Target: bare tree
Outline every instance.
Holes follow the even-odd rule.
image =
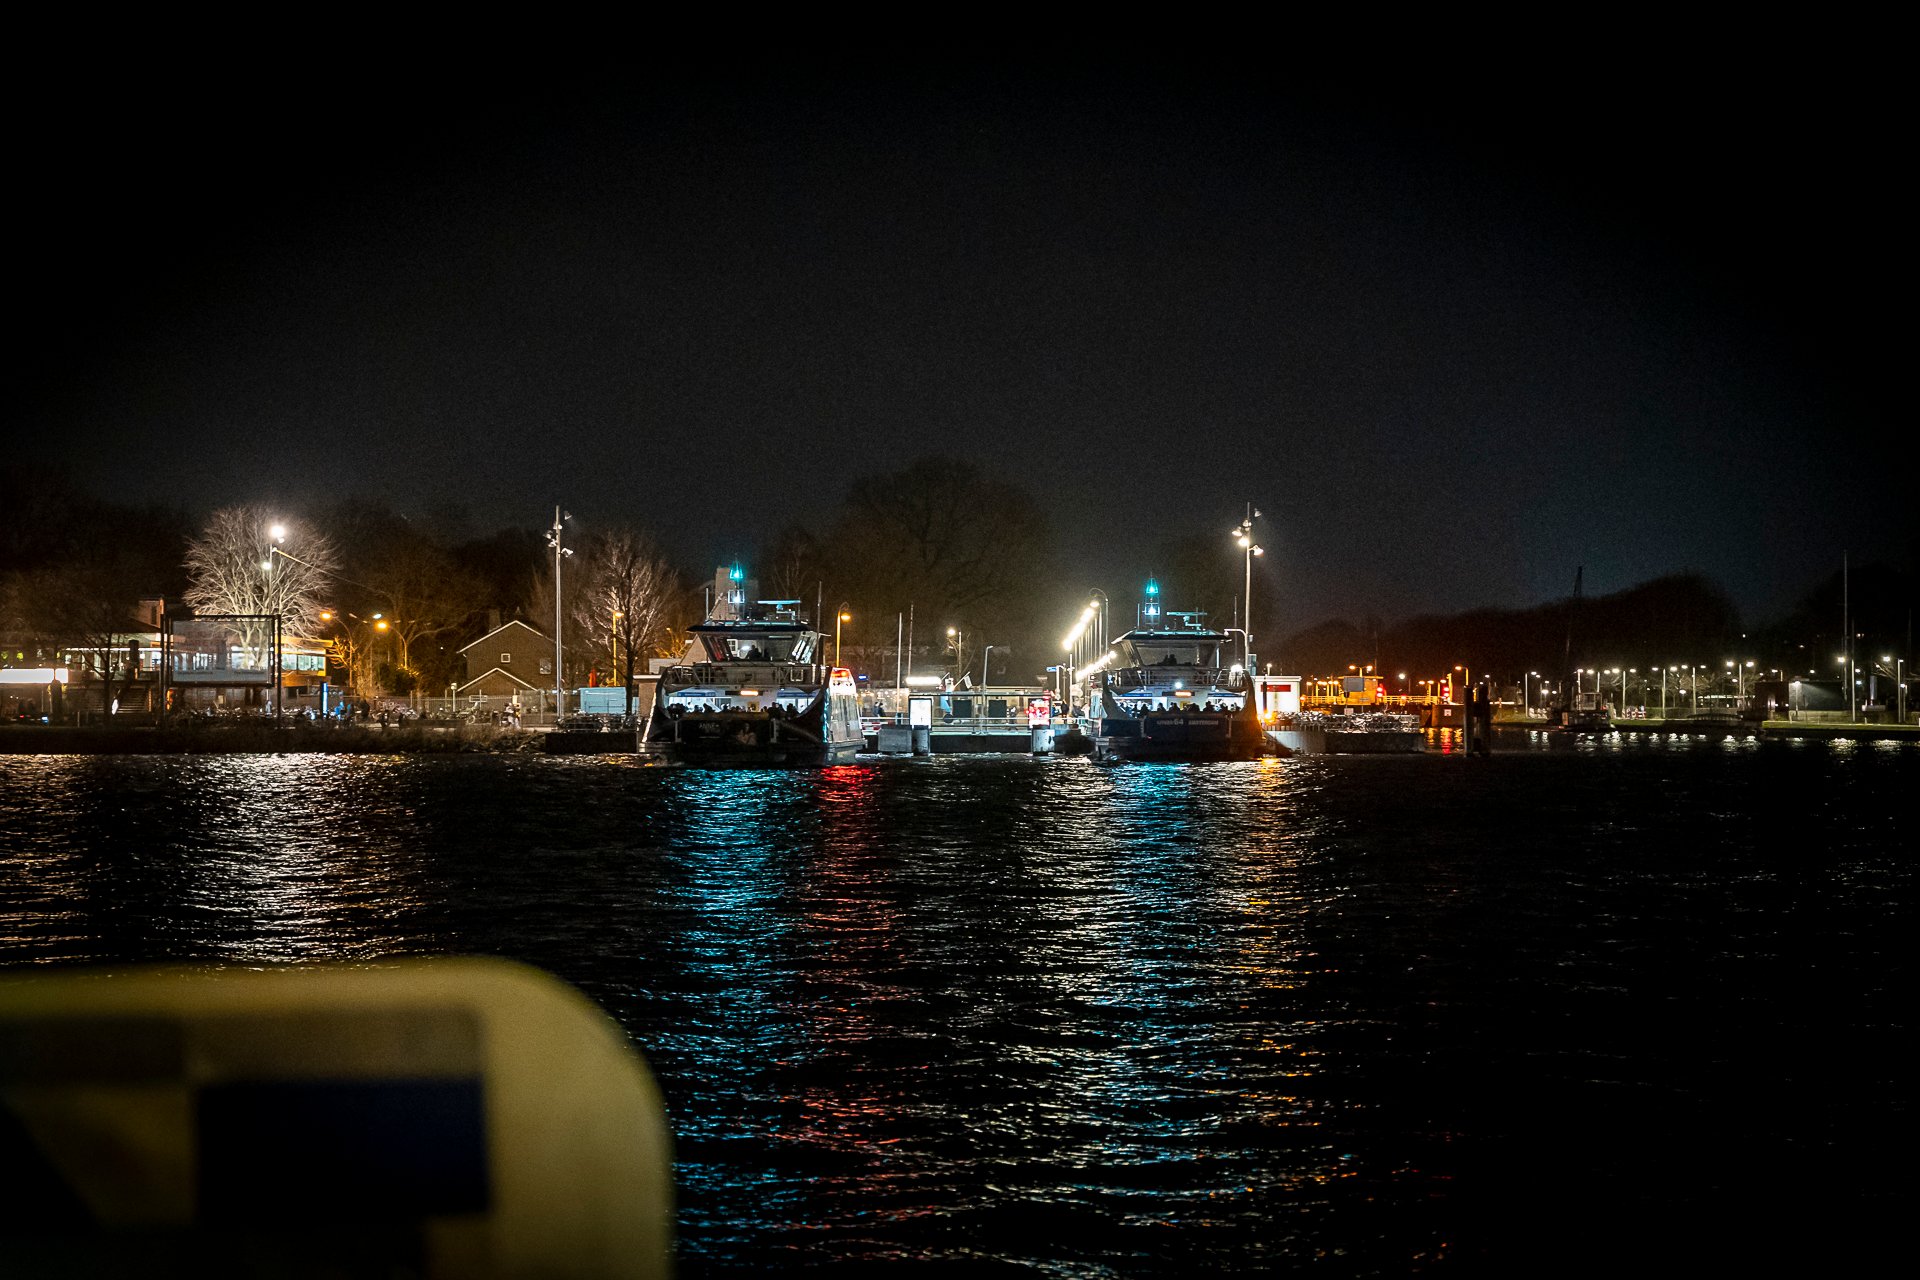
[[[135,618],[136,592],[112,563],[71,563],[20,576],[15,590],[19,608],[60,651],[69,654],[73,663],[100,682],[102,711],[112,715],[115,709],[116,691],[136,679],[138,660],[137,640],[147,629]]]
[[[443,549],[409,528],[403,536],[393,538],[366,573],[366,584],[384,609],[396,647],[396,667],[410,674],[418,675],[413,646],[455,630],[472,611],[478,588]]]
[[[216,510],[202,534],[189,544],[185,562],[189,583],[183,599],[201,613],[278,617],[283,633],[311,635],[319,625],[321,608],[328,596],[336,558],[331,542],[324,535],[275,518],[262,507],[248,506]],[[266,634],[250,634],[241,642],[258,654],[270,644]],[[274,537],[277,524],[288,529],[284,539]],[[285,555],[275,553],[284,542]]]
[[[855,647],[865,654],[883,648],[894,639],[894,615],[915,603],[921,624],[964,631],[969,651],[991,642],[997,664],[1015,650],[1042,651],[1033,619],[1045,613],[1045,594],[1052,582],[1052,536],[1044,510],[1020,487],[954,459],[929,456],[892,473],[855,480],[823,547],[828,565],[826,604],[842,598],[852,606]]]
[[[684,627],[689,588],[647,536],[624,526],[593,537],[580,572],[583,588],[571,601],[574,626],[597,659],[604,654],[608,666],[622,677],[629,701],[636,667],[643,658],[675,655],[677,632]]]
[[[781,531],[768,551],[760,575],[770,586],[771,598],[800,600],[812,606],[817,585],[830,576],[825,550],[816,535],[799,526],[790,524]]]

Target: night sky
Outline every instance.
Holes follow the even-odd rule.
[[[413,513],[463,503],[479,527],[544,524],[558,500],[585,525],[633,518],[693,567],[752,552],[788,521],[825,522],[853,476],[948,452],[1019,479],[1052,508],[1066,555],[1063,612],[1091,585],[1125,599],[1170,535],[1225,535],[1251,498],[1267,515],[1256,607],[1290,628],[1329,616],[1527,605],[1565,595],[1580,564],[1592,595],[1681,569],[1708,573],[1756,620],[1780,611],[1841,561],[1910,557],[1914,517],[1893,498],[1894,447],[1914,452],[1893,388],[1907,345],[1903,103],[1873,74],[1740,78],[1674,66],[1503,80],[1311,84],[1274,62],[961,63],[797,55],[708,66],[652,58],[614,75],[438,74],[339,66],[167,75],[96,68],[58,108],[15,109],[16,316],[28,319],[9,436],[102,497],[195,506],[370,494]]]

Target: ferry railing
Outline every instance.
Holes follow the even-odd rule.
[[[949,715],[934,715],[930,726],[935,733],[1024,733],[1035,727],[1024,711],[1000,716]],[[885,727],[907,727],[909,722],[906,713],[883,713],[861,716],[863,732],[874,733]],[[1062,712],[1040,727],[1066,728],[1078,723],[1077,719]]]
[[[728,664],[724,672],[719,664],[709,662],[669,667],[665,674],[676,684],[752,683],[774,685],[817,685],[825,680],[824,670],[807,664],[773,663],[748,665],[742,664]]]
[[[1175,666],[1164,668],[1168,672],[1191,672],[1191,677],[1182,677],[1188,684],[1219,689],[1224,692],[1232,690],[1245,679],[1245,672],[1237,677],[1231,668],[1186,668]],[[1136,669],[1124,668],[1109,675],[1111,685],[1117,689],[1157,687],[1166,681],[1160,679],[1135,679]],[[1136,670],[1142,672],[1154,672],[1156,668],[1150,666]]]

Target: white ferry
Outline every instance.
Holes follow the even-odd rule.
[[[677,763],[750,766],[818,765],[851,759],[863,744],[856,684],[849,669],[824,662],[824,637],[797,613],[798,600],[766,600],[747,603],[742,571],[735,565],[729,576],[733,585],[704,622],[689,629],[690,641],[680,663],[663,670],[646,736],[648,747]]]
[[[1149,579],[1135,629],[1114,639],[1090,690],[1096,756],[1124,760],[1232,760],[1257,758],[1271,750],[1253,695],[1253,681],[1241,665],[1233,661],[1233,641],[1229,634],[1206,627],[1204,612],[1168,612],[1162,619],[1157,582]]]

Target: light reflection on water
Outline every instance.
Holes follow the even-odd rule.
[[[1625,1251],[1684,1219],[1731,1231],[1821,1164],[1820,1211],[1877,1204],[1864,1117],[1911,1101],[1892,1066],[1906,996],[1915,749],[1614,735],[1576,743],[1534,734],[1485,761],[1460,754],[1101,768],[1082,760],[934,758],[785,773],[657,770],[616,759],[268,757],[0,758],[0,961],[258,964],[449,952],[504,953],[576,981],[626,1025],[662,1080],[678,1132],[683,1268],[692,1271],[920,1260],[1078,1275],[1249,1271],[1310,1264],[1334,1274],[1404,1273],[1451,1260],[1491,1267],[1570,1234]],[[1667,1157],[1676,1147],[1711,1153],[1711,1177]]]

